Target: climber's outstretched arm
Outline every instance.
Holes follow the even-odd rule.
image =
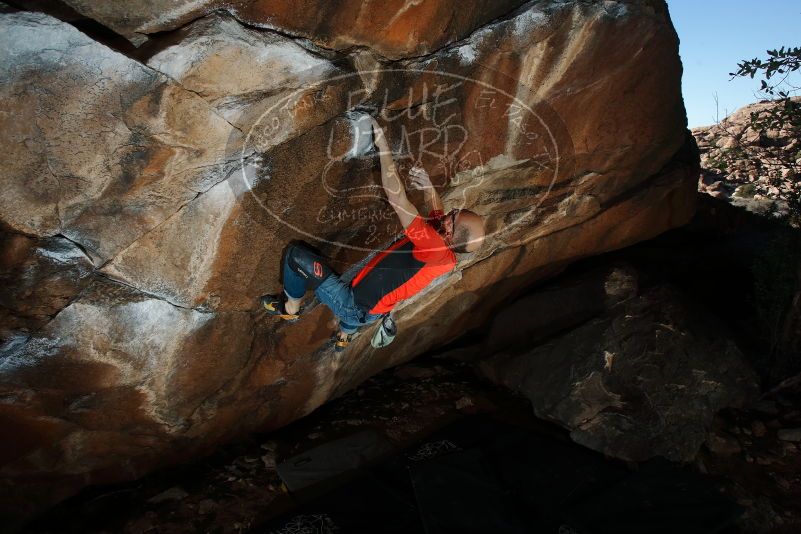
[[[418,212],[414,205],[408,200],[405,189],[401,181],[383,130],[374,118],[372,120],[374,135],[374,141],[379,152],[381,167],[382,185],[389,202],[400,219],[401,225],[405,228],[411,223],[418,214]]]

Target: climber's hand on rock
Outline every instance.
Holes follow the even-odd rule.
[[[379,150],[379,152],[384,152],[388,151],[388,143],[384,132],[382,128],[374,117],[370,116],[370,120],[372,125],[374,136],[374,142],[376,146]]]
[[[426,170],[418,166],[414,166],[409,171],[409,175],[411,179],[411,184],[414,189],[423,190],[432,189],[433,187],[431,180]]]

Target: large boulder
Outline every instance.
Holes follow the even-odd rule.
[[[558,423],[569,429],[573,440],[607,455],[631,461],[643,461],[655,456],[661,456],[677,461],[691,461],[708,436],[715,414],[725,407],[744,406],[760,394],[757,377],[724,327],[687,303],[684,297],[667,287],[656,287],[614,306],[605,314],[546,343],[523,352],[498,354],[479,364],[486,376],[527,396],[538,416]]]
[[[685,131],[677,41],[663,1],[531,2],[433,53],[399,62],[385,62],[381,47],[328,50],[282,33],[243,27],[227,14],[204,17],[161,38],[146,64],[117,53],[56,19],[33,13],[0,14],[1,143],[8,156],[1,163],[7,185],[0,194],[4,283],[3,352],[0,361],[0,419],[18,438],[5,444],[0,461],[5,506],[16,514],[27,515],[87,485],[137,477],[159,465],[205,453],[221,442],[254,430],[269,430],[297,419],[379,371],[449,341],[481,323],[520,286],[555,273],[574,260],[629,245],[686,222],[693,215],[698,158]],[[427,167],[449,207],[468,207],[486,216],[490,236],[479,254],[461,259],[456,272],[396,309],[401,331],[391,348],[376,351],[369,345],[369,330],[341,354],[331,351],[328,309],[311,305],[298,323],[277,325],[258,314],[256,296],[279,289],[280,252],[291,240],[304,239],[319,247],[337,270],[348,271],[400,230],[377,185],[378,165],[374,157],[351,157],[352,127],[345,113],[357,105],[378,111],[404,169],[417,162]],[[455,16],[451,40],[498,16],[494,7]],[[188,22],[201,2],[183,3],[180,17],[169,2],[144,14],[157,20]],[[434,50],[443,44],[415,37],[397,54]],[[325,29],[350,42],[334,20],[347,19],[348,2]],[[450,7],[430,19],[447,27]],[[112,4],[74,1],[78,9]]]

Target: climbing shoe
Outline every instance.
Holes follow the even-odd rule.
[[[299,313],[291,314],[287,312],[285,306],[287,298],[285,293],[282,292],[280,295],[265,295],[259,298],[262,308],[270,315],[276,316],[282,319],[291,322],[296,321],[299,317]]]
[[[338,352],[344,351],[349,344],[353,338],[354,334],[346,334],[339,331],[335,336],[335,351]]]
[[[386,314],[382,319],[381,323],[377,329],[371,341],[371,345],[375,348],[382,348],[392,343],[397,333],[397,326],[390,314]]]

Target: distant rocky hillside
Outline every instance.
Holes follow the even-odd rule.
[[[774,104],[768,101],[762,101],[739,109],[718,123],[710,126],[698,127],[691,129],[701,153],[702,172],[698,189],[713,196],[740,199],[754,199],[752,206],[759,205],[766,207],[774,203],[780,211],[786,209],[788,198],[799,192],[799,181],[798,170],[801,165],[801,140],[786,130],[773,130],[757,131],[752,127],[750,118],[753,113],[765,114]],[[795,154],[795,164],[777,156],[779,150],[786,154]]]

